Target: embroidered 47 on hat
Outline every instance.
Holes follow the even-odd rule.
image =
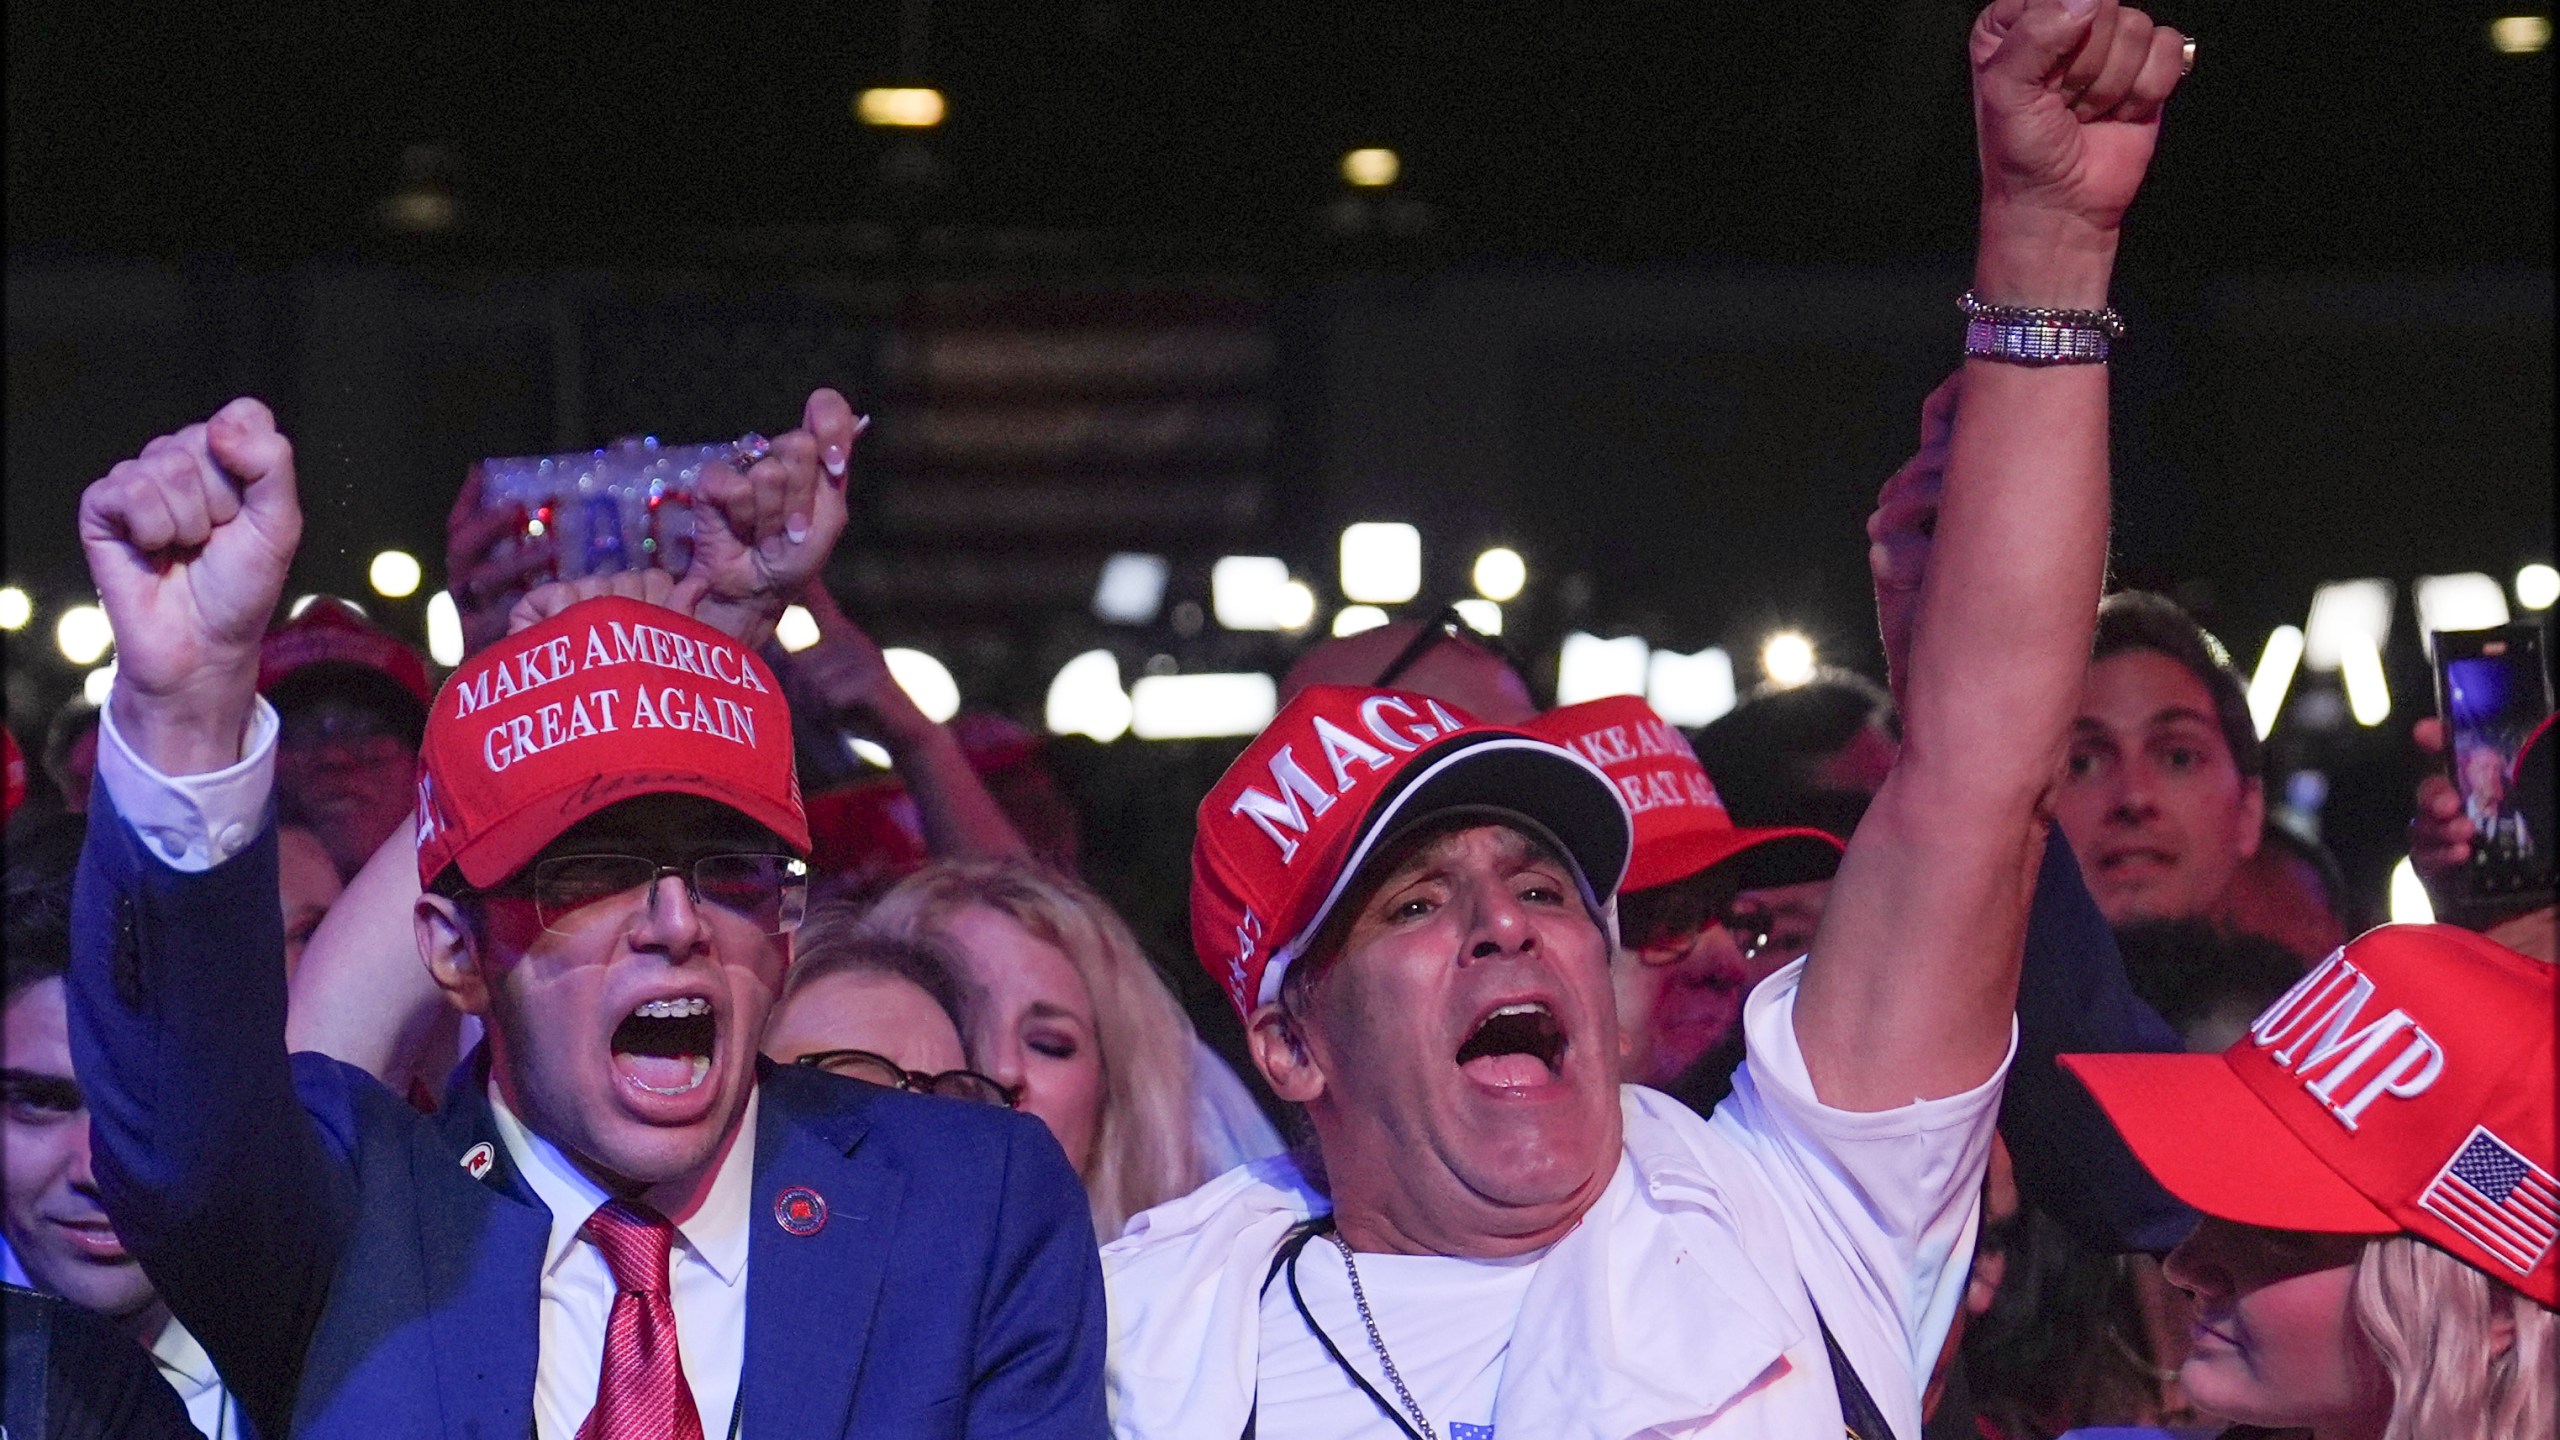
[[[649,793],[686,793],[727,806],[764,825],[799,855],[808,854],[809,836],[794,764],[789,711],[774,676],[759,658],[731,637],[664,607],[620,596],[580,602],[469,659],[449,677],[431,709],[420,756],[417,844],[421,884],[429,884],[448,866],[457,866],[471,886],[492,886],[518,870],[568,827],[610,805]]]

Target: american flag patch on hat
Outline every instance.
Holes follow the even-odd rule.
[[[2477,1126],[2419,1197],[2419,1205],[2502,1264],[2521,1274],[2531,1272],[2553,1245],[2560,1224],[2560,1191],[2553,1178],[2483,1127]]]

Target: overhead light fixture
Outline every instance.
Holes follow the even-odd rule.
[[[2449,575],[2421,577],[2414,587],[2414,604],[2431,652],[2434,634],[2493,628],[2507,623],[2509,618],[2504,589],[2490,576],[2476,571]]]
[[[1132,717],[1132,701],[1122,688],[1116,659],[1110,650],[1096,649],[1079,654],[1064,665],[1047,689],[1043,719],[1053,734],[1081,734],[1106,744],[1128,731]]]
[[[1280,614],[1290,579],[1285,561],[1267,556],[1225,556],[1214,562],[1211,573],[1212,610],[1220,626],[1236,631],[1269,631],[1283,628]]]
[[[1313,622],[1317,608],[1317,599],[1312,589],[1302,581],[1291,579],[1283,586],[1273,614],[1281,629],[1292,632],[1303,630]]]
[[[378,553],[371,561],[368,573],[369,582],[376,593],[390,599],[406,598],[417,590],[423,578],[422,568],[417,558],[404,551],[393,549]]]
[[[1373,604],[1399,604],[1417,596],[1421,582],[1421,546],[1418,528],[1400,522],[1363,522],[1345,527],[1340,540],[1341,589],[1348,600]]]
[[[451,153],[433,145],[414,145],[404,148],[400,161],[401,178],[396,189],[378,204],[376,218],[388,230],[415,235],[430,235],[451,229],[460,217],[460,206],[451,180],[455,162]]]
[[[1331,628],[1333,636],[1343,638],[1387,625],[1390,619],[1386,611],[1375,606],[1354,604],[1346,606],[1335,614]]]
[[[31,597],[23,588],[13,585],[0,588],[0,630],[15,632],[22,629],[32,620],[33,608]]]
[[[2281,709],[2304,652],[2304,632],[2290,625],[2280,625],[2270,633],[2247,689],[2247,704],[2256,734],[2262,740],[2269,735]]]
[[[939,126],[946,117],[946,100],[939,90],[923,86],[891,87],[867,88],[856,97],[854,112],[863,124],[879,128],[910,129],[929,129]]]
[[[1501,606],[1487,599],[1468,597],[1453,602],[1453,608],[1462,620],[1479,634],[1489,637],[1499,637],[1503,632],[1503,616]]]
[[[1525,587],[1526,575],[1525,561],[1517,552],[1507,547],[1496,546],[1483,551],[1475,561],[1471,578],[1479,594],[1492,601],[1507,602],[1517,597]]]
[[[1804,684],[1813,678],[1818,668],[1816,651],[1810,639],[1795,630],[1783,630],[1770,635],[1764,642],[1761,654],[1762,667],[1769,680],[1780,687],[1790,688]]]
[[[2393,614],[2394,586],[2386,579],[2360,579],[2323,584],[2316,589],[2306,625],[2305,661],[2314,671],[2333,672],[2339,669],[2350,636],[2361,636],[2377,655],[2388,640]]]
[[[2488,27],[2489,38],[2494,48],[2503,54],[2518,55],[2539,53],[2548,46],[2552,33],[2552,22],[2547,15],[2517,15],[2497,18]]]
[[[1141,676],[1131,689],[1131,729],[1140,739],[1161,740],[1218,738],[1254,734],[1268,724],[1277,710],[1276,684],[1269,675],[1249,672],[1154,675]]]
[[[792,604],[786,606],[776,622],[775,638],[786,653],[797,653],[813,647],[821,637],[820,630],[812,612],[802,605]]]
[[[2516,573],[2514,591],[2520,608],[2532,611],[2546,610],[2560,599],[2560,570],[2551,565],[2537,562],[2525,565]]]
[[[77,666],[95,665],[113,644],[112,625],[103,609],[90,603],[70,606],[58,618],[55,629],[57,648],[66,660]]]
[[[1104,563],[1091,605],[1096,617],[1109,623],[1136,625],[1152,624],[1161,608],[1169,577],[1169,562],[1162,555],[1127,552],[1112,554]]]
[[[83,697],[92,705],[102,708],[107,704],[117,672],[116,664],[110,663],[92,670],[83,679]]]
[[[2433,924],[2435,919],[2431,901],[2411,859],[2403,856],[2390,871],[2388,894],[2389,918],[2393,924]]]
[[[430,657],[436,664],[449,668],[459,665],[464,658],[465,645],[456,602],[449,591],[439,590],[428,598],[425,613],[427,643]]]
[[[1351,150],[1342,157],[1340,168],[1343,179],[1354,187],[1368,189],[1383,188],[1394,184],[1401,174],[1400,157],[1391,148],[1365,147]]]
[[[1731,657],[1723,648],[1710,646],[1691,656],[1657,648],[1649,656],[1645,694],[1649,704],[1662,719],[1674,725],[1694,727],[1710,723],[1732,710],[1737,702],[1737,688]]]
[[[1606,639],[1580,631],[1567,634],[1560,651],[1557,696],[1559,706],[1617,695],[1643,695],[1648,677],[1649,645],[1640,635]]]
[[[892,677],[928,718],[938,724],[949,721],[960,709],[960,694],[955,681],[940,661],[923,651],[893,646],[883,651],[883,659]]]
[[[2340,669],[2350,712],[2359,725],[2369,728],[2380,725],[2390,716],[2391,702],[2379,653],[2367,636],[2358,632],[2349,634],[2343,642]]]

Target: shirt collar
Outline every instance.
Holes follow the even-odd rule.
[[[152,1359],[184,1400],[220,1384],[220,1378],[204,1346],[181,1324],[173,1319],[164,1325],[150,1348]]]
[[[736,1141],[730,1146],[702,1200],[690,1216],[675,1218],[678,1243],[729,1286],[740,1284],[749,1249],[751,1190],[761,1088],[756,1086],[741,1114]],[[544,1256],[543,1273],[550,1276],[581,1240],[585,1221],[611,1196],[548,1139],[532,1131],[509,1109],[493,1079],[486,1090],[495,1125],[512,1162],[551,1215],[551,1229]]]

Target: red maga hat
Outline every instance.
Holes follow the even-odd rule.
[[[1615,787],[1589,760],[1524,730],[1483,724],[1423,694],[1348,686],[1311,686],[1293,697],[1211,789],[1200,808],[1193,857],[1191,922],[1196,954],[1242,1015],[1276,998],[1286,969],[1301,954],[1381,843],[1435,816],[1465,809],[1519,824],[1548,841],[1576,868],[1586,905],[1597,914],[1617,889],[1631,845],[1630,824]]]
[[[329,596],[315,596],[299,615],[269,630],[261,642],[258,687],[263,693],[303,666],[319,662],[351,663],[386,674],[425,706],[432,704],[433,694],[425,659],[413,648],[372,624],[349,602]]]
[[[2559,1188],[2555,1188],[2554,970],[2470,932],[2441,925],[2394,925],[2367,932],[2313,968],[2220,1055],[2080,1054],[2060,1058],[2093,1094],[2147,1169],[2172,1193],[2209,1215],[2267,1228],[2380,1235],[2412,1233],[2549,1306],[2560,1305]]]
[[[1621,889],[1628,894],[1671,884],[1732,861],[1746,889],[1826,879],[1835,874],[1843,848],[1838,838],[1814,828],[1740,828],[1733,821],[1688,740],[1637,696],[1616,696],[1553,709],[1530,722],[1527,728],[1592,760],[1618,789],[1634,823],[1634,850]]]
[[[790,715],[773,672],[738,640],[664,607],[618,596],[578,603],[466,660],[434,697],[421,750],[417,842],[422,885],[453,864],[472,886],[492,886],[521,868],[564,830],[609,805],[651,793],[686,793],[729,806],[771,830],[803,857],[811,844],[794,765]]]

